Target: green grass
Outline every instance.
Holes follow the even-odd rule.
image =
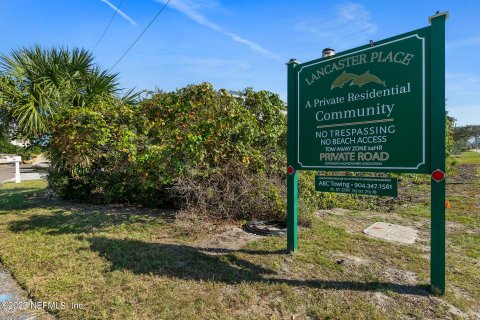
[[[454,157],[460,162],[464,164],[477,164],[477,166],[480,162],[480,153],[479,153],[471,151],[469,152],[464,152],[461,154]]]
[[[42,180],[15,184],[0,184],[0,260],[36,301],[58,301],[81,304],[83,309],[51,310],[59,319],[293,319],[362,319],[439,318],[453,317],[448,310],[448,304],[452,304],[464,312],[480,311],[479,225],[478,188],[476,184],[451,185],[447,194],[453,206],[447,212],[447,295],[439,300],[429,298],[429,208],[424,199],[408,201],[384,210],[366,211],[347,211],[312,219],[310,227],[300,229],[299,252],[286,255],[286,239],[282,237],[260,238],[237,250],[224,249],[220,255],[221,244],[211,240],[224,226],[188,217],[172,219],[172,212],[122,206],[97,206],[57,201],[49,202],[40,197],[46,185]],[[413,245],[396,244],[370,238],[361,231],[376,221],[383,221],[416,227],[420,232],[420,239]],[[422,184],[407,190],[406,197],[414,197],[429,190]],[[458,159],[460,166],[465,162],[480,166],[480,162],[467,155]],[[206,250],[198,243],[210,243]]]
[[[25,201],[27,197],[36,196],[36,194],[42,191],[46,186],[46,182],[42,180],[36,181],[31,181],[20,184],[8,183],[4,185],[7,187],[2,187],[0,183],[0,207],[2,211],[13,209],[23,209],[31,207],[32,203],[28,201]]]

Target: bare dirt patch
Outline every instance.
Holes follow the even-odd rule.
[[[369,259],[351,255],[347,255],[342,253],[334,253],[333,258],[336,262],[337,264],[342,265],[346,267],[351,267],[366,266],[372,263]]]
[[[214,255],[217,254],[223,254],[238,250],[250,243],[258,240],[264,237],[245,232],[239,225],[212,225],[212,231],[204,238],[192,243],[192,246],[205,250],[205,253]]]
[[[338,216],[342,216],[351,211],[343,208],[333,208],[331,209],[326,209],[318,210],[314,213],[319,217],[322,217],[328,215]]]
[[[448,184],[463,184],[474,183],[477,179],[476,174],[476,170],[477,166],[474,164],[460,164],[456,169],[455,175],[449,179],[447,181]]]

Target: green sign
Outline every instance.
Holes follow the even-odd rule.
[[[431,253],[430,266],[431,292],[438,294],[445,293],[445,151],[445,21],[449,12],[437,13],[429,18],[431,26],[340,53],[332,57],[318,59],[302,64],[292,58],[288,63],[287,170],[287,250],[298,251],[298,170],[389,172],[406,172],[431,174]],[[348,190],[352,193],[380,191],[376,183],[347,181],[345,176],[335,181],[330,177],[323,184],[348,184],[349,188],[339,187],[341,192]],[[397,188],[388,182],[381,182],[382,187],[386,189],[392,186],[392,191]]]
[[[340,53],[333,57],[315,60],[296,66],[297,96],[297,169],[310,170],[332,170],[430,173],[429,147],[430,135],[429,85],[430,79],[430,28],[425,28],[384,40],[372,46],[364,46]]]
[[[315,185],[316,191],[327,192],[345,193],[367,195],[396,197],[398,195],[397,182],[397,178],[369,177],[364,177],[328,176],[315,176]]]

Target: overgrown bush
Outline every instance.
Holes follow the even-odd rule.
[[[85,106],[61,109],[54,117],[52,131],[49,143],[49,157],[52,161],[52,169],[49,178],[50,184],[62,198],[104,202],[123,202],[154,206],[171,206],[192,208],[192,199],[200,195],[199,191],[218,192],[213,198],[222,200],[202,199],[204,206],[196,209],[223,217],[238,218],[248,216],[283,215],[285,210],[283,169],[285,165],[285,146],[286,120],[279,110],[284,107],[278,96],[267,92],[255,92],[249,88],[245,92],[245,98],[236,98],[224,90],[216,91],[207,83],[168,93],[158,93],[136,106],[121,104],[118,100],[102,98]],[[208,187],[216,182],[215,187]]]
[[[165,186],[176,199],[176,204],[181,207],[207,213],[219,218],[279,217],[285,215],[285,184],[284,169],[286,165],[286,118],[280,111],[285,107],[277,95],[264,91],[256,92],[250,89],[245,90],[243,98],[235,98],[225,90],[215,91],[209,83],[194,86],[189,86],[174,93],[159,93],[144,101],[138,109],[143,115],[142,128],[148,142],[148,147],[139,154],[136,160],[149,176],[153,177]]]
[[[246,89],[242,97],[234,97],[225,90],[215,91],[209,83],[192,85],[174,92],[159,92],[135,105],[122,104],[116,99],[101,99],[80,107],[63,109],[55,115],[49,147],[49,156],[52,161],[52,168],[49,178],[50,184],[62,198],[106,203],[113,202],[132,203],[157,207],[171,206],[191,210],[221,219],[283,219],[286,212],[286,116],[281,112],[285,107],[277,95],[269,92]],[[314,172],[301,172],[299,178],[299,197],[300,221],[307,221],[310,213],[319,208],[329,208],[341,205],[344,200],[354,206],[356,199],[350,196],[316,192],[314,186]]]
[[[448,111],[445,118],[445,149],[446,155],[444,156],[448,157],[454,154],[455,149],[454,130],[455,123],[456,119],[452,117],[448,116]]]
[[[183,208],[200,213],[205,213],[216,218],[225,219],[265,219],[269,218],[284,219],[286,210],[286,189],[281,177],[273,174],[267,175],[263,170],[253,174],[245,169],[245,165],[233,161],[208,171],[208,174],[194,171],[188,171],[174,180],[172,190],[178,197]],[[202,167],[196,169],[202,171]]]
[[[148,183],[132,161],[140,142],[132,124],[134,112],[133,107],[113,99],[104,101],[103,99],[82,107],[65,109],[55,115],[49,146],[49,157],[53,163],[49,177],[49,184],[62,198],[84,200],[103,203],[117,202],[142,203],[145,197],[151,196],[152,205],[156,205],[155,201],[157,197],[154,193],[146,194],[145,191],[151,189]]]

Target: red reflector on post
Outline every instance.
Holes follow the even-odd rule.
[[[289,175],[293,174],[295,170],[294,169],[292,166],[288,166],[287,171],[287,172]]]
[[[442,171],[438,169],[434,171],[431,176],[434,181],[439,182],[445,179],[445,173]]]

